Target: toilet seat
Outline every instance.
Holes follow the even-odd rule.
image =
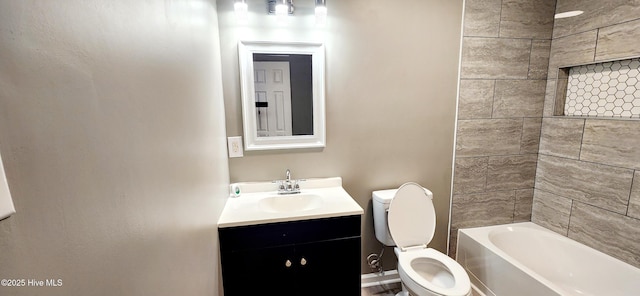
[[[456,296],[468,295],[470,291],[470,280],[464,268],[451,258],[444,254],[432,248],[407,251],[398,253],[398,267],[401,279],[410,290],[417,291],[424,289],[439,295]],[[441,277],[446,277],[450,276],[454,283],[447,282],[450,279],[427,279],[417,270],[413,267],[414,263],[423,264],[433,264],[434,269],[442,269]]]
[[[444,295],[449,296],[458,296],[469,295],[471,288],[470,280],[465,270],[455,261],[446,255],[434,249],[427,247],[434,235],[436,224],[435,209],[432,201],[433,195],[430,191],[415,183],[410,182],[404,184],[398,189],[389,206],[388,219],[389,232],[397,247],[398,269],[402,282],[415,293]]]

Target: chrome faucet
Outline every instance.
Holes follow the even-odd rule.
[[[274,181],[278,183],[278,194],[293,194],[300,193],[299,180],[291,180],[291,173],[289,169],[287,169],[285,174],[285,178],[284,180]]]

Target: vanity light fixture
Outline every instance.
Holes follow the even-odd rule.
[[[248,20],[248,6],[246,2],[246,0],[234,0],[234,8],[235,12],[238,22],[242,23],[246,23]]]
[[[326,24],[327,10],[326,4],[326,0],[316,0],[315,9],[315,14],[316,24],[319,25],[324,25]]]

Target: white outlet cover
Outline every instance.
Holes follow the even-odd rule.
[[[228,137],[228,149],[229,157],[232,158],[239,157],[243,157],[243,146],[242,139],[241,135],[236,137]]]

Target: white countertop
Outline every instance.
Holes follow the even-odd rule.
[[[222,228],[280,222],[325,218],[363,214],[363,210],[359,205],[342,187],[342,179],[338,177],[330,178],[308,179],[300,182],[300,198],[304,198],[307,194],[318,195],[322,197],[320,206],[307,210],[288,212],[280,212],[266,211],[259,206],[259,201],[267,197],[277,196],[277,184],[270,182],[238,183],[231,184],[231,189],[235,186],[240,187],[241,193],[237,198],[232,193],[228,199],[218,222],[218,227]],[[296,197],[294,195],[280,195],[284,198]]]

